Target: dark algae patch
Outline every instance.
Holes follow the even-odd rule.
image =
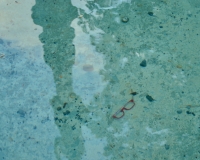
[[[155,101],[150,95],[146,95],[146,99],[151,102]]]
[[[140,64],[141,67],[146,67],[147,65],[147,64],[146,60],[143,60]]]

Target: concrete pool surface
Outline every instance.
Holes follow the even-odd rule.
[[[24,0],[13,1],[9,0],[2,0],[0,4],[0,81],[1,88],[0,97],[0,159],[5,160],[130,160],[191,160],[200,159],[200,102],[199,98],[200,92],[200,30],[199,26],[200,20],[200,3],[196,0],[183,0],[179,2],[172,0],[157,0],[153,1],[141,0],[74,0],[69,1],[59,0],[32,0],[28,2]],[[122,118],[117,119],[112,117],[116,113],[119,117],[124,114]],[[132,109],[132,102],[136,103]],[[131,109],[126,111],[126,107]]]

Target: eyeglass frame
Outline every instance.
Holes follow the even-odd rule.
[[[115,115],[114,113],[112,117],[118,119],[122,118],[125,114],[124,111],[125,110],[131,110],[135,105],[135,101],[132,99],[129,101],[121,108],[116,112],[115,111]],[[133,103],[132,107],[130,108],[126,108],[126,107],[129,103]],[[123,113],[122,116],[118,117],[117,118],[117,113],[118,115],[121,111]]]

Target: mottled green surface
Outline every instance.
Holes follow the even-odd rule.
[[[46,63],[52,68],[56,85],[57,95],[51,100],[51,104],[54,111],[55,123],[59,128],[61,136],[55,140],[55,152],[58,160],[63,159],[62,157],[66,157],[70,160],[75,160],[84,159],[85,149],[84,145],[85,141],[81,131],[81,127],[87,126],[99,141],[104,147],[103,159],[120,160],[122,159],[129,160],[135,159],[140,160],[185,160],[200,159],[200,128],[199,124],[200,102],[199,98],[200,92],[200,53],[200,49],[199,45],[200,39],[200,7],[198,7],[198,1],[184,0],[178,2],[174,0],[157,0],[153,2],[145,0],[134,0],[130,3],[123,3],[117,7],[109,10],[98,10],[103,14],[103,18],[97,19],[88,14],[84,14],[84,18],[88,20],[91,28],[95,27],[99,28],[105,32],[98,43],[91,36],[91,42],[96,48],[97,52],[102,53],[106,59],[104,70],[100,71],[101,75],[108,84],[101,94],[96,94],[94,100],[91,105],[85,106],[82,102],[81,98],[73,92],[72,83],[72,67],[75,62],[75,49],[72,41],[75,36],[74,29],[70,27],[71,22],[79,16],[77,10],[69,1],[59,0],[55,1],[51,0],[47,1],[36,0],[36,5],[32,8],[33,12],[32,17],[35,23],[43,27],[43,32],[40,36],[40,40],[44,45],[44,58]],[[129,111],[125,111],[125,115],[122,119],[116,120],[111,117],[121,106],[131,99],[130,94],[131,90],[135,91],[139,93],[134,98],[136,104],[135,108]],[[93,3],[97,3],[101,6],[107,6],[106,2],[96,0],[88,2],[88,7],[92,10],[98,7]],[[116,23],[115,17],[129,17],[128,23]],[[146,98],[147,93],[156,100],[150,103]],[[141,67],[140,64],[144,58],[147,62],[147,67]],[[91,152],[95,152],[95,148],[99,145],[94,144],[91,148]],[[128,59],[127,63],[123,63],[122,58]]]

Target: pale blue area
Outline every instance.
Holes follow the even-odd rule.
[[[6,55],[0,59],[0,82],[1,86],[0,99],[0,118],[1,116],[0,125],[1,130],[0,135],[0,160],[35,159],[39,159],[43,160],[50,159],[55,159],[54,152],[54,138],[58,135],[58,131],[54,124],[53,113],[51,110],[49,102],[50,98],[56,93],[51,70],[45,63],[40,60],[29,59],[27,55],[29,52],[21,48],[11,48],[12,42],[5,41],[0,44],[0,52]],[[34,50],[38,51],[41,49],[36,49]]]

